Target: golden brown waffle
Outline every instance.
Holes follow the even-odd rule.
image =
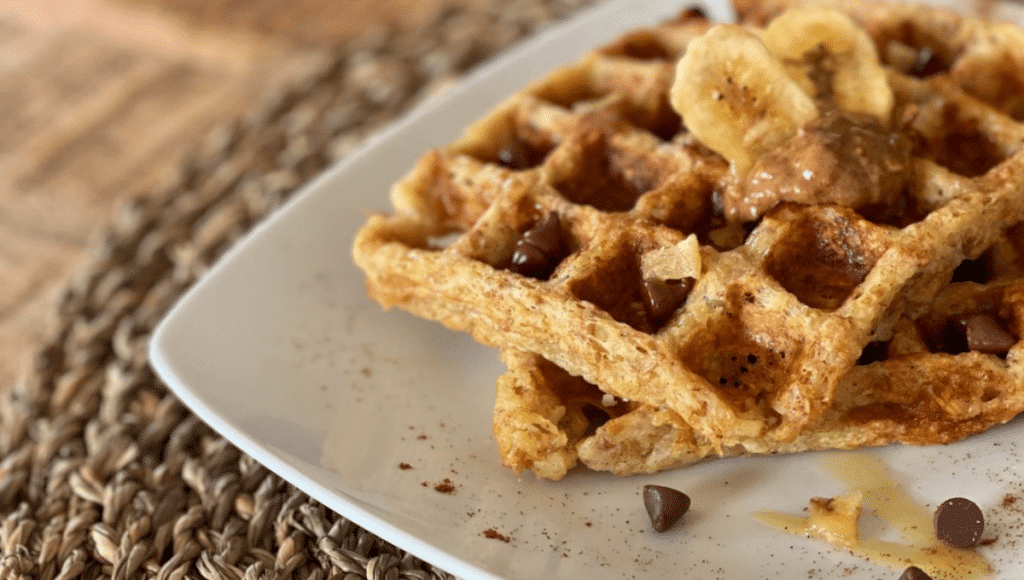
[[[787,453],[826,449],[849,449],[898,443],[918,445],[950,443],[1010,420],[1024,409],[1024,365],[1021,360],[1024,350],[1018,339],[1024,322],[1024,278],[1018,277],[982,283],[968,281],[952,283],[938,294],[935,306],[916,322],[902,317],[891,340],[869,344],[861,360],[840,380],[831,406],[792,441],[723,449],[721,456],[761,453]],[[505,350],[501,357],[510,370],[498,380],[494,427],[503,463],[519,472],[529,469],[544,478],[559,479],[579,461],[590,468],[622,475],[653,472],[679,467],[720,454],[674,411],[605,396],[598,387],[570,374],[535,354]],[[994,321],[1004,335],[985,343],[969,345],[962,324],[980,320]]]
[[[1009,419],[1024,406],[1013,354],[943,353],[931,334],[917,340],[925,349],[901,351],[924,321],[942,317],[935,298],[941,292],[1001,293],[998,325],[1012,319],[1011,338],[1021,336],[1008,281],[978,288],[948,283],[958,265],[986,253],[988,262],[1013,260],[1007,230],[1024,216],[1024,129],[1013,117],[1016,101],[974,87],[996,54],[1015,58],[1024,42],[1000,52],[991,43],[1017,37],[1001,29],[938,10],[862,2],[841,5],[873,36],[848,57],[791,59],[779,67],[811,102],[781,110],[808,110],[811,117],[749,128],[739,146],[719,154],[700,142],[717,143],[692,110],[716,112],[711,96],[742,107],[753,97],[777,98],[727,72],[734,61],[693,62],[702,54],[729,54],[693,44],[710,42],[709,24],[695,14],[629,35],[509,98],[447,148],[427,154],[391,192],[396,214],[372,216],[355,240],[354,258],[367,275],[368,292],[386,307],[397,305],[500,348],[511,372],[499,381],[494,428],[505,464],[557,479],[580,458],[589,466],[623,474],[674,467],[713,454],[759,453],[888,443],[949,441]],[[886,158],[900,176],[898,187],[842,208],[834,192],[859,187],[864,172],[838,170],[830,187],[801,200],[799,190],[769,204],[743,197],[771,156],[797,149],[788,140],[804,125],[827,137],[836,118],[869,128],[862,149],[904,139],[906,156]],[[892,99],[859,104],[844,73],[881,78]],[[778,3],[739,3],[740,13],[766,20],[786,7]],[[936,388],[936,381],[958,376],[974,377],[955,392]],[[826,91],[813,73],[800,78],[799,69],[831,68]],[[746,39],[771,36],[759,30],[722,33]],[[865,53],[876,59],[875,72],[858,69]],[[591,437],[593,413],[610,417]],[[884,344],[887,359],[862,364]],[[811,141],[825,156],[838,148]],[[983,43],[991,49],[984,59],[974,47]],[[669,102],[688,116],[685,128]]]
[[[840,381],[831,407],[790,442],[770,443],[757,449],[740,447],[725,449],[722,454],[785,453],[825,449],[845,449],[901,443],[919,445],[949,443],[1005,422],[1024,410],[1024,347],[1017,338],[1024,327],[1024,261],[1017,251],[1000,243],[989,249],[979,261],[968,263],[958,271],[958,277],[974,278],[951,283],[938,293],[933,307],[916,321],[902,317],[889,341],[871,343],[858,362]],[[503,463],[519,472],[529,469],[544,478],[559,479],[579,461],[591,468],[625,475],[677,468],[718,454],[711,444],[700,436],[674,411],[606,396],[598,387],[570,374],[536,354],[503,350],[502,359],[510,371],[498,379],[494,427]],[[966,325],[993,321],[999,329],[985,340],[968,340]],[[1019,231],[1012,231],[1001,242],[1018,239]]]

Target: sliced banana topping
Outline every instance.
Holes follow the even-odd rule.
[[[707,33],[691,42],[678,64],[671,94],[671,103],[681,115],[688,129],[706,145],[724,156],[738,174],[743,174],[757,157],[776,146],[819,115],[821,105],[845,111],[872,115],[887,126],[893,105],[893,95],[872,40],[848,16],[838,11],[812,7],[797,7],[776,18],[763,32],[763,38],[739,26],[727,24],[715,26]]]
[[[879,206],[896,206],[909,166],[909,143],[890,129],[894,97],[872,39],[846,15],[820,6],[794,8],[776,18],[762,31],[756,32],[734,25],[717,25],[691,43],[678,64],[670,99],[691,134],[729,161],[737,181],[723,193],[723,210],[727,221],[753,221],[782,201],[816,204],[831,203],[866,211]]]
[[[691,42],[677,67],[675,80],[670,93],[671,105],[681,114],[687,127],[700,141],[726,158],[737,173],[744,173],[756,158],[775,147],[807,123],[817,117],[818,111],[812,99],[789,75],[780,60],[769,52],[764,43],[754,34],[736,25],[718,25]]]
[[[784,61],[788,70],[803,88],[813,88],[809,94],[843,111],[870,114],[884,124],[888,124],[894,99],[876,49],[870,37],[845,14],[837,11],[808,7],[796,7],[773,20],[765,30],[763,40],[769,51]]]

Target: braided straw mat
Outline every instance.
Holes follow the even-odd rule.
[[[364,137],[485,58],[545,24],[567,16],[587,0],[494,0],[488,8],[446,8],[413,30],[380,30],[342,46],[314,73],[246,116],[211,133],[204,147],[166,184],[126,205],[92,255],[89,265],[70,283],[59,300],[56,328],[36,355],[25,380],[0,396],[0,578],[70,579],[74,578],[349,579],[451,578],[448,574],[394,547],[319,504],[235,448],[188,411],[155,376],[146,359],[148,337],[167,309],[223,252],[307,180],[357,146]]]

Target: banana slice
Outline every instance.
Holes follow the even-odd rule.
[[[771,22],[764,31],[763,40],[769,51],[786,62],[787,70],[804,90],[813,87],[809,95],[822,97],[814,93],[824,91],[830,104],[843,111],[868,114],[875,117],[884,125],[888,125],[894,98],[876,49],[870,37],[845,14],[838,11],[812,7],[796,7],[787,11]],[[818,53],[826,62],[810,62]],[[808,75],[808,69],[814,70],[818,78],[812,80]],[[830,86],[821,87],[822,81]]]
[[[678,63],[670,97],[671,104],[682,117],[686,126],[700,141],[726,158],[738,174],[744,174],[754,160],[796,133],[798,129],[817,117],[818,111],[813,99],[791,78],[782,64],[756,35],[736,25],[716,25],[702,36],[693,40]]]

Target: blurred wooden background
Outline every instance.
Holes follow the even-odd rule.
[[[381,25],[409,26],[445,4],[474,0],[68,0],[9,0],[0,3],[0,390],[14,384],[48,325],[54,299],[120,204],[158,181],[219,122],[241,115],[262,97],[299,75],[316,61],[317,56],[345,39]]]

